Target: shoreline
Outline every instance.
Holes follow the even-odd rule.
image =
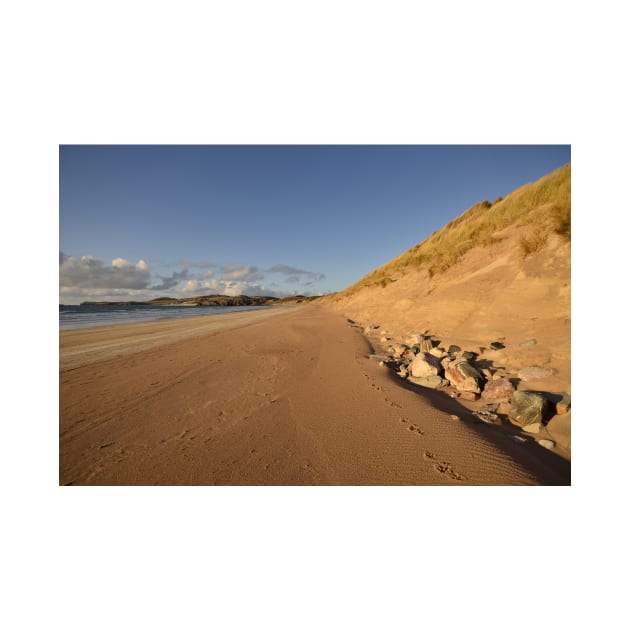
[[[490,426],[473,424],[457,400],[400,387],[389,371],[368,358],[374,348],[344,317],[324,306],[311,305],[213,316],[201,325],[192,318],[68,332],[60,334],[60,485],[570,485],[570,463],[535,444],[516,444]]]
[[[241,326],[289,311],[300,307],[292,306],[278,306],[270,308],[241,311],[231,311],[210,316],[206,315],[156,320],[145,322],[121,324],[59,331],[60,370],[70,369],[88,363],[117,357],[199,335],[209,334]]]

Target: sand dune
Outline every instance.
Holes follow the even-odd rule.
[[[570,483],[570,464],[532,441],[518,445],[502,427],[474,424],[466,408],[441,394],[404,385],[390,370],[367,358],[372,349],[357,327],[325,306],[307,306],[255,313],[230,314],[202,324],[194,320],[151,323],[100,330],[68,332],[60,334],[60,484],[187,484],[290,485],[312,484],[525,485]]]

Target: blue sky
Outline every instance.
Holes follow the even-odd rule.
[[[60,303],[75,303],[90,299],[149,299],[163,295],[181,297],[215,293],[264,295],[319,294],[342,289],[423,239],[480,200],[494,200],[570,161],[570,146],[455,146],[371,145],[95,146],[60,146]]]

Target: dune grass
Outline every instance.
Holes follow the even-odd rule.
[[[571,165],[567,164],[534,183],[528,184],[514,191],[505,198],[499,198],[493,202],[485,201],[476,204],[421,243],[414,246],[390,262],[375,270],[337,296],[348,296],[364,288],[375,285],[384,287],[394,280],[395,275],[415,269],[426,269],[430,277],[443,272],[458,262],[466,252],[475,247],[486,247],[501,240],[497,233],[511,225],[530,228],[520,242],[521,252],[524,257],[541,248],[549,233],[553,231],[569,241],[571,236]]]

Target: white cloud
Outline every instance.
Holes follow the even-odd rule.
[[[109,265],[88,255],[77,258],[60,251],[59,258],[60,303],[67,303],[89,300],[110,301],[139,300],[150,300],[157,296],[184,297],[206,294],[219,294],[231,296],[244,295],[265,295],[282,297],[299,293],[307,295],[311,294],[306,288],[323,278],[321,274],[279,264],[262,272],[254,265],[230,264],[215,268],[221,274],[215,278],[215,270],[208,268],[190,276],[188,266],[167,276],[155,274],[152,280],[149,264],[141,259],[135,265],[122,257],[114,258]],[[260,283],[269,273],[282,276],[282,283]]]
[[[59,276],[60,288],[67,287],[97,289],[144,289],[148,287],[150,280],[150,272],[148,266],[144,261],[140,261],[136,267],[132,266],[129,262],[121,258],[114,259],[111,266],[107,266],[103,261],[87,256],[82,256],[78,261],[75,257],[60,252],[60,259]]]
[[[205,281],[201,282],[198,280],[189,280],[184,287],[183,291],[187,293],[203,291],[205,289],[209,289],[215,291],[222,289],[222,283],[220,283],[215,279]]]
[[[222,274],[221,279],[225,281],[245,281],[250,282],[263,279],[263,274],[259,273],[258,268],[250,265],[225,265],[222,269]]]
[[[301,279],[313,281],[319,281],[324,279],[325,275],[320,273],[308,271],[282,264],[277,264],[266,271],[273,273],[279,273],[284,274],[288,282],[296,282]]]

